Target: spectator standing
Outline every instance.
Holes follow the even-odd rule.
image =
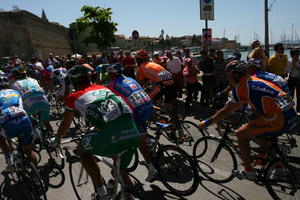
[[[179,58],[174,56],[173,56],[171,51],[167,51],[166,54],[167,58],[166,65],[168,70],[173,74],[173,79],[174,77],[175,84],[177,88],[177,97],[182,98],[182,90],[184,86],[184,78],[182,73],[183,65]]]
[[[202,105],[207,106],[211,104],[213,104],[213,98],[216,94],[216,80],[214,74],[214,61],[208,54],[207,50],[202,50],[201,53],[202,58],[203,58],[199,63],[199,68],[203,73],[202,80],[204,88],[204,95],[201,95],[201,101]]]
[[[191,111],[191,104],[193,97],[193,93],[196,91],[203,91],[203,85],[201,85],[198,81],[197,75],[199,72],[199,70],[194,66],[191,58],[184,58],[185,66],[183,70],[183,74],[187,82],[187,96],[185,104],[185,107],[187,112]]]
[[[260,44],[259,40],[254,40],[251,45],[253,50],[249,53],[247,57],[247,61],[251,59],[260,59],[264,61],[263,64],[264,68],[266,65],[267,67],[268,59],[263,48],[260,45]]]
[[[275,54],[272,55],[269,60],[269,67],[268,71],[275,74],[280,76],[284,78],[285,76],[285,70],[287,66],[288,58],[286,54],[284,54],[284,47],[282,43],[276,43],[274,46]]]
[[[186,66],[185,59],[187,58],[191,58],[192,62],[192,65],[197,69],[198,69],[198,65],[199,63],[196,58],[191,56],[190,54],[190,50],[188,48],[184,48],[184,51],[183,49],[185,56],[183,58],[183,62],[184,66]],[[198,90],[194,90],[193,94],[193,98],[195,102],[198,100]],[[203,94],[204,93],[200,94],[203,95]]]
[[[132,78],[135,79],[135,74],[136,62],[134,58],[130,53],[131,52],[125,52],[125,57],[123,59],[121,64],[123,65],[124,69],[123,73],[124,75]]]
[[[299,54],[299,50],[295,49],[291,49],[290,52],[291,57],[288,62],[286,72],[289,76],[288,80],[288,84],[290,91],[292,97],[294,98],[295,94],[295,89],[296,91],[296,109],[299,116],[300,112],[300,65]]]
[[[227,86],[228,85],[225,72],[224,71],[226,64],[224,59],[224,55],[222,51],[217,51],[216,54],[216,59],[214,63],[214,69],[216,81],[217,88],[217,92],[222,92]]]

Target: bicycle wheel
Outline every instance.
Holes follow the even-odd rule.
[[[295,199],[299,200],[300,198],[300,158],[294,157],[287,157],[288,164],[286,167],[279,158],[271,162],[267,167],[265,171],[265,175],[266,187],[269,193],[272,197],[275,200],[288,199],[290,200]]]
[[[50,188],[52,188],[56,189],[61,187],[65,182],[65,175],[61,168],[55,167],[51,167],[48,172],[48,184]]]
[[[46,192],[46,187],[33,163],[26,159],[23,161],[24,167],[22,171],[18,172],[18,175],[20,179],[20,182],[26,191],[24,195],[28,198],[23,197],[25,198],[23,199],[41,200],[45,200],[47,199]]]
[[[64,168],[65,164],[65,162],[62,150],[60,146],[59,146],[55,148],[49,148],[48,147],[47,152],[50,158],[55,164],[57,168],[62,169]]]
[[[131,172],[135,171],[135,170],[137,167],[139,163],[139,157],[137,149],[134,153],[133,157],[130,163],[127,168],[128,173],[129,172]]]
[[[237,163],[236,158],[233,151],[228,146],[224,141],[214,137],[206,136],[199,139],[195,144],[193,150],[193,154],[198,166],[198,168],[203,175],[210,180],[217,183],[224,183],[228,182],[234,178],[232,171],[237,169]]]
[[[179,134],[177,136],[176,134],[177,141],[176,139],[175,144],[184,150],[190,155],[192,155],[192,146],[194,145],[195,141],[194,137],[195,138],[200,138],[205,136],[204,132],[194,123],[190,121],[180,121],[180,131],[176,132]]]
[[[159,172],[160,179],[165,186],[167,188],[173,193],[180,196],[185,196],[193,194],[196,190],[198,186],[199,182],[199,178],[198,173],[196,166],[194,162],[186,152],[176,146],[172,145],[166,145],[160,147],[156,155],[155,164],[156,168]]]
[[[91,194],[95,192],[95,189],[91,179],[85,170],[83,166],[80,161],[80,158],[77,156],[73,156],[70,158],[69,167],[69,174],[73,190],[78,200],[83,200],[90,199],[91,195]]]

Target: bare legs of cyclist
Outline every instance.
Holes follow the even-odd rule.
[[[8,165],[8,167],[13,164],[12,157],[11,152],[12,154],[12,150],[9,144],[7,139],[2,136],[0,136],[0,147],[3,152],[5,156],[6,161]],[[23,150],[26,155],[32,162],[35,166],[38,166],[38,162],[36,154],[34,153],[32,149],[31,144],[29,145],[23,146]]]
[[[32,162],[37,168],[38,164],[38,160],[37,157],[32,148],[31,144],[29,145],[27,145],[23,146],[23,150],[26,155]]]
[[[95,187],[98,195],[100,198],[101,199],[105,199],[105,197],[107,194],[107,190],[105,184],[104,186],[104,182],[101,177],[101,172],[99,167],[93,155],[90,154],[86,152],[79,146],[78,145],[77,149],[80,156],[81,162],[83,166],[87,172],[89,176],[90,176]],[[128,172],[125,170],[121,170],[121,174],[124,182],[126,185],[133,185],[133,183],[130,178]]]
[[[103,197],[105,197],[107,194],[106,185],[105,187],[104,182],[101,177],[101,172],[96,160],[95,159],[92,155],[86,152],[79,146],[77,146],[77,149],[80,156],[81,162],[86,171],[91,178],[94,185],[97,191],[98,196]]]
[[[264,139],[260,138],[253,137],[250,132],[245,125],[241,127],[236,131],[236,133],[238,138],[238,142],[242,160],[244,165],[244,170],[239,171],[236,175],[239,178],[245,178],[250,180],[254,180],[255,178],[255,173],[252,166],[253,161],[251,157],[251,151],[250,142],[249,144],[250,139],[254,139],[256,143],[260,145],[260,147],[263,151],[268,152],[269,148],[269,145]]]
[[[151,153],[150,155],[149,149],[147,145],[147,134],[141,134],[141,139],[139,149],[143,156],[147,164],[148,170],[148,177],[146,179],[147,182],[152,182],[154,181],[156,177],[158,172],[157,171],[154,166],[151,157]]]

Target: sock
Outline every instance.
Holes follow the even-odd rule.
[[[107,190],[105,185],[103,185],[99,187],[96,187],[97,194],[100,196],[104,196],[107,195]]]

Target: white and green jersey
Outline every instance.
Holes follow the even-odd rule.
[[[26,78],[24,79],[15,81],[11,86],[11,88],[18,91],[21,95],[24,103],[24,107],[26,111],[32,107],[35,103],[40,102],[48,102],[47,98],[46,98],[44,90],[40,86],[36,79],[30,78]]]

